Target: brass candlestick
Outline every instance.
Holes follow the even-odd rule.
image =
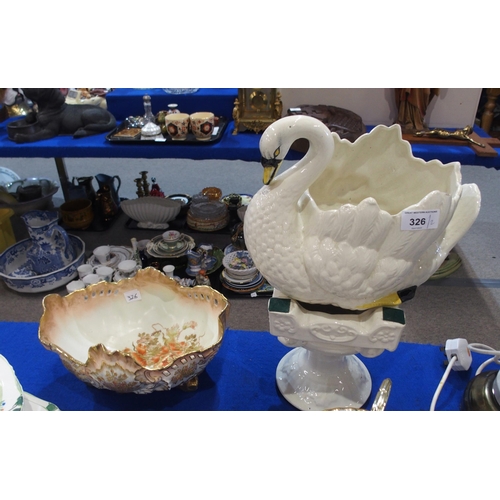
[[[137,178],[133,181],[135,181],[137,188],[137,189],[136,193],[139,198],[142,197],[144,197],[144,192],[142,182],[142,178]]]
[[[146,171],[141,171],[140,173],[142,177],[142,184],[144,195],[142,196],[149,196],[150,194],[149,184],[147,180],[147,176],[148,172]]]

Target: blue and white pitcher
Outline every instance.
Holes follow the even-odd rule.
[[[26,254],[27,262],[34,272],[41,275],[59,270],[65,267],[75,260],[75,251],[65,230],[58,225],[58,212],[50,211],[35,210],[26,213],[21,216],[25,223],[32,243]]]

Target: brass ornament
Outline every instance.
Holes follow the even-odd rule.
[[[243,88],[238,90],[238,98],[235,99],[232,116],[234,121],[234,128],[232,134],[237,135],[240,130],[250,130],[256,133],[262,132],[272,123],[281,118],[283,107],[280,93],[277,89],[267,88]]]

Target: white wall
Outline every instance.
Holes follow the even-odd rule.
[[[395,120],[397,113],[394,97],[394,89],[374,88],[355,88],[347,89],[335,88],[331,89],[323,88],[318,89],[306,88],[279,88],[282,95],[284,116],[288,108],[300,105],[313,104],[322,104],[331,105],[347,109],[360,115],[365,125],[373,125],[380,124],[391,125]],[[442,88],[439,96],[433,98],[427,110],[425,121],[429,127],[463,128],[468,125],[473,125],[482,89],[448,88]]]

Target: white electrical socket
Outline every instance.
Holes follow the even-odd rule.
[[[472,361],[472,356],[468,344],[467,340],[462,338],[458,338],[454,339],[447,339],[445,346],[445,352],[449,363],[454,355],[457,358],[452,367],[453,371],[466,371],[470,368]]]

